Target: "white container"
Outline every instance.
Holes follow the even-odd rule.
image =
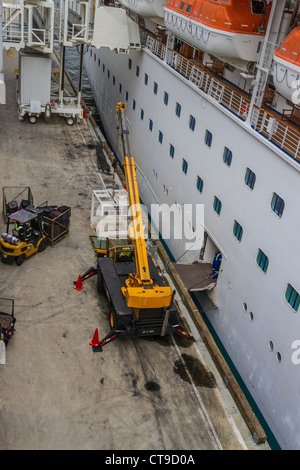
[[[44,106],[48,103],[50,103],[51,79],[51,59],[49,55],[34,53],[27,53],[21,50],[19,57],[19,104],[24,105],[30,105],[30,103],[39,102],[39,106]]]

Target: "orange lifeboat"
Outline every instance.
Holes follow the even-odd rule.
[[[276,91],[291,101],[295,104],[300,104],[300,27],[295,27],[284,40],[281,46],[275,49],[274,58],[274,65],[273,80]]]
[[[222,59],[237,59],[248,62],[257,61],[260,43],[265,34],[271,6],[271,2],[246,0],[242,2],[238,0],[168,0],[165,9],[165,26],[176,36],[195,47]]]

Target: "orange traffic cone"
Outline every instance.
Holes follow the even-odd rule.
[[[79,274],[78,279],[76,285],[73,286],[73,288],[79,291],[83,289],[85,287],[82,284],[81,277]]]
[[[92,341],[89,344],[93,346],[97,347],[99,343],[98,330],[98,328],[96,328],[95,331]]]

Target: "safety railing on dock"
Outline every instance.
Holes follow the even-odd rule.
[[[165,45],[153,37],[148,35],[144,48],[154,54],[188,80],[192,85],[201,90],[220,104],[240,118],[242,121],[246,121],[250,107],[250,98],[235,89],[224,81],[219,78],[211,71],[206,67],[200,64],[195,64],[193,60],[186,58],[175,51],[167,49]],[[282,121],[282,116],[278,113],[261,108],[255,106],[252,117],[251,127],[261,134],[268,140],[288,154],[294,159],[300,161],[300,131],[289,124]]]

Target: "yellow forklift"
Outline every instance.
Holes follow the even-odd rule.
[[[35,253],[44,251],[48,244],[52,246],[66,235],[69,231],[71,208],[67,206],[60,206],[62,207],[52,206],[35,208],[29,205],[26,210],[22,209],[7,215],[7,231],[1,234],[0,243],[0,253],[1,261],[6,262],[12,262],[14,259],[19,267],[27,257],[28,258]],[[10,235],[9,228],[10,224],[15,224]]]
[[[2,261],[9,262],[15,260],[17,265],[20,266],[24,261],[27,258],[38,251],[40,252],[44,251],[48,243],[46,235],[42,229],[40,217],[37,213],[33,213],[27,210],[22,209],[7,216],[7,232],[1,234],[0,243],[0,253]],[[12,234],[8,234],[10,222],[13,223],[19,227],[19,232],[14,227],[12,230]]]

